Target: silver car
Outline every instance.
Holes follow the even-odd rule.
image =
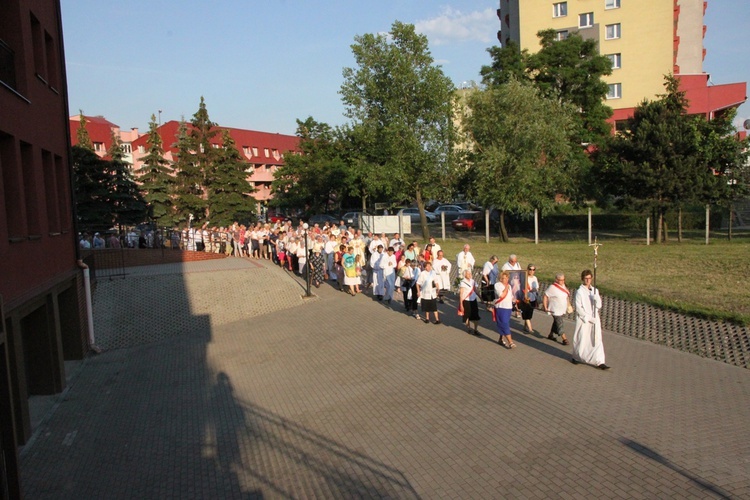
[[[400,213],[411,218],[412,223],[419,223],[421,222],[419,210],[418,208],[405,208]],[[425,210],[425,215],[428,223],[436,222],[437,218],[435,214],[432,212]]]

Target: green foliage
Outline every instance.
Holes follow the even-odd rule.
[[[139,171],[142,191],[147,204],[149,218],[155,221],[160,226],[171,226],[175,223],[172,193],[175,181],[172,175],[173,171],[169,163],[164,157],[164,152],[162,140],[157,128],[156,117],[152,113],[147,140],[148,149],[146,155],[143,159],[143,164]]]
[[[77,131],[77,136],[78,146],[82,148],[87,149],[93,152],[94,150],[93,144],[90,138],[90,136],[86,127],[87,121],[84,115],[82,110],[79,110],[79,128]]]
[[[548,209],[552,207],[556,195],[570,186],[575,166],[570,164],[571,150],[570,134],[574,127],[573,109],[559,102],[542,96],[536,88],[513,80],[508,83],[472,93],[468,99],[470,111],[467,117],[467,127],[474,141],[473,165],[476,170],[476,199],[485,206],[498,208],[501,212],[501,237],[507,241],[502,215],[509,212],[523,214],[532,213],[534,209]]]
[[[453,84],[435,63],[428,48],[427,38],[416,33],[413,25],[397,22],[393,24],[389,34],[368,34],[356,37],[352,49],[357,67],[343,69],[344,80],[340,92],[349,118],[353,119],[369,151],[364,157],[379,160],[377,167],[390,179],[394,198],[416,198],[420,211],[424,210],[424,197],[437,197],[440,183],[435,181],[447,172],[451,159],[453,138],[452,107]],[[423,235],[428,236],[429,232],[423,217]],[[368,186],[369,191],[378,190],[373,186]]]
[[[237,220],[244,220],[254,214],[255,200],[249,195],[256,190],[248,183],[246,170],[248,164],[242,159],[234,141],[227,130],[222,130],[223,147],[218,150],[218,154],[211,168],[211,181],[208,190],[208,208],[212,226],[228,226]]]
[[[176,174],[175,195],[174,202],[177,221],[187,221],[190,213],[195,219],[202,220],[206,207],[204,196],[203,174],[194,157],[194,142],[189,134],[186,122],[182,120],[179,125],[177,133],[176,151],[176,158],[172,166]]]
[[[274,194],[273,205],[282,208],[303,208],[310,213],[326,212],[339,205],[341,198],[349,191],[352,173],[344,158],[344,146],[339,133],[328,125],[309,117],[304,121],[297,120],[297,135],[300,139],[299,146],[301,154],[285,154],[285,165],[275,172],[272,187]]]
[[[598,53],[598,41],[591,39],[584,39],[577,33],[573,33],[565,40],[556,40],[556,30],[543,30],[537,34],[541,47],[538,52],[531,54],[527,50],[521,51],[517,45],[510,43],[503,48],[493,47],[488,50],[492,59],[492,64],[481,69],[484,84],[504,84],[513,79],[521,81],[530,81],[539,88],[543,95],[572,105],[579,110],[577,123],[578,131],[571,137],[578,143],[591,143],[598,144],[609,136],[611,128],[606,121],[612,114],[612,110],[603,103],[609,86],[600,77],[611,74],[611,61]]]
[[[667,75],[665,79],[666,93],[657,100],[640,103],[627,125],[627,129],[612,140],[608,146],[597,155],[597,179],[602,188],[600,194],[619,196],[628,205],[642,210],[652,208],[658,212],[657,241],[665,241],[667,236],[663,217],[669,209],[691,202],[711,202],[730,199],[732,191],[727,182],[729,171],[742,173],[745,160],[744,145],[731,135],[731,122],[725,117],[709,122],[700,116],[687,115],[688,104],[676,78]]]
[[[109,160],[108,165],[111,177],[109,200],[115,221],[119,226],[136,224],[145,221],[147,214],[147,206],[133,178],[131,164],[125,161],[125,155],[122,148],[122,143],[118,136],[112,130],[111,135],[111,145],[108,151]]]
[[[78,229],[90,231],[97,229],[105,229],[111,227],[114,222],[113,209],[110,200],[110,191],[112,184],[112,177],[109,171],[108,163],[97,156],[92,149],[76,145],[71,148],[71,159],[73,167],[77,220]]]

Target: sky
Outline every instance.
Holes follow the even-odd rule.
[[[310,117],[333,126],[347,123],[339,90],[343,81],[342,69],[355,66],[351,48],[357,35],[388,32],[395,20],[412,24],[428,38],[432,56],[458,88],[465,82],[478,81],[481,66],[491,63],[486,48],[498,44],[496,34],[500,26],[496,11],[500,2],[485,0],[224,0],[216,2],[201,0],[168,1],[164,0],[61,0],[70,114],[101,115],[124,129],[136,128],[145,133],[152,113],[160,122],[192,118],[203,95],[211,120],[223,126],[294,135],[297,121]],[[709,0],[704,22],[708,27],[704,44],[707,54],[704,66],[714,84],[750,81],[750,11],[747,0]],[[746,104],[739,110],[737,124],[750,117],[750,105]]]

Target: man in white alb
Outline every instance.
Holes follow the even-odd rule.
[[[451,287],[450,278],[450,273],[452,266],[450,262],[445,258],[442,250],[437,252],[437,257],[433,262],[433,268],[437,274],[440,282],[440,287],[438,291],[438,302],[443,303],[444,299],[443,298],[447,291],[449,291]]]

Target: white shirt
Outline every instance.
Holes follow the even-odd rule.
[[[431,251],[433,258],[434,261],[435,259],[436,261],[438,252],[441,250],[441,246],[439,244],[435,243],[434,243],[432,248]]]
[[[475,260],[471,252],[465,252],[461,251],[457,256],[457,266],[459,273],[461,273],[466,270],[472,270],[475,263]]]
[[[489,260],[484,264],[482,274],[488,277],[490,285],[494,285],[497,280],[498,272],[496,264],[492,264]]]
[[[384,276],[389,276],[394,274],[397,264],[396,260],[395,255],[390,255],[386,252],[384,252],[381,257],[379,263],[380,267],[383,271]]]
[[[545,289],[545,294],[548,298],[548,305],[547,309],[551,312],[553,316],[561,316],[566,315],[569,295],[569,292],[564,285],[559,285],[565,290],[561,290],[556,284],[552,284]]]
[[[501,269],[502,271],[513,270],[521,270],[521,266],[519,262],[517,260],[515,264],[511,264],[510,262],[506,262],[502,267]]]
[[[420,298],[428,300],[437,298],[437,292],[434,285],[434,281],[438,278],[437,277],[434,271],[422,271],[419,276],[417,280],[417,284],[420,288]]]

